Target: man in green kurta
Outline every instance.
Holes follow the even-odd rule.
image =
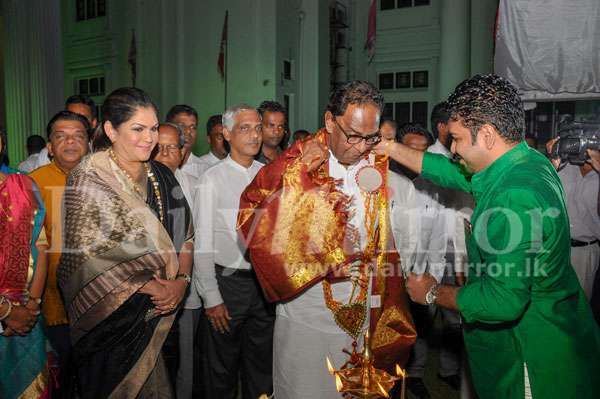
[[[561,183],[550,162],[524,142],[524,111],[516,89],[505,80],[495,75],[478,75],[461,83],[448,100],[451,117],[449,126],[453,141],[451,151],[461,159],[461,166],[437,154],[416,152],[398,143],[379,146],[376,151],[384,153],[439,185],[471,192],[477,203],[466,233],[470,266],[468,283],[463,287],[439,285],[430,274],[408,276],[407,290],[414,302],[434,304],[459,311],[464,321],[465,339],[473,381],[480,399],[521,399],[528,396],[537,399],[569,398],[584,399],[600,398],[600,331],[593,319],[588,303],[570,263],[570,246],[569,223]]]

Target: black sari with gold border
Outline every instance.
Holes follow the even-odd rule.
[[[146,204],[136,196],[106,153],[102,152],[88,157],[69,176],[64,198],[65,214],[65,228],[64,253],[59,266],[59,282],[65,297],[71,328],[73,347],[70,391],[73,397],[88,398],[136,398],[157,364],[162,346],[174,320],[174,314],[153,318],[153,305],[148,295],[136,292],[156,275],[165,278],[174,278],[178,269],[177,255],[185,242],[193,239],[193,233],[190,209],[172,172],[159,162],[149,162],[159,184],[164,218],[162,225],[159,220],[159,203],[149,179]]]

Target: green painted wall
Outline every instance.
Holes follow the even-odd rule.
[[[264,99],[290,100],[290,129],[304,128],[313,131],[322,126],[322,116],[329,94],[329,7],[336,2],[325,0],[230,0],[208,1],[172,0],[108,0],[107,16],[80,22],[75,22],[75,0],[63,0],[63,35],[65,66],[65,96],[73,93],[75,79],[102,74],[106,80],[106,94],[118,87],[132,84],[127,60],[132,31],[135,30],[137,49],[137,86],[149,92],[159,107],[162,118],[172,104],[188,103],[199,111],[199,139],[194,152],[203,153],[208,149],[204,140],[204,123],[210,115],[222,112],[225,106],[225,84],[218,75],[217,60],[225,10],[229,10],[229,28],[227,105],[244,102],[257,106]],[[375,59],[369,64],[363,48],[366,36],[369,0],[342,0],[348,11],[348,29],[346,33],[349,45],[344,73],[349,79],[365,79],[377,82],[378,73],[408,70],[429,70],[429,87],[425,89],[395,90],[385,91],[386,101],[428,101],[430,109],[442,96],[440,88],[443,80],[445,88],[453,87],[471,72],[489,72],[491,68],[491,32],[496,0],[431,0],[430,6],[378,11],[377,51]],[[459,54],[451,49],[446,56],[441,51],[443,27],[449,36],[458,36],[467,49]],[[456,11],[450,6],[456,1],[466,5],[459,13],[464,20],[457,28]],[[292,79],[283,79],[283,60],[292,61]],[[103,102],[101,96],[94,99],[99,103]],[[489,35],[483,34],[489,26]]]
[[[252,0],[196,1],[174,0],[141,0],[109,1],[107,5],[107,17],[75,23],[75,0],[63,0],[63,12],[65,32],[65,88],[67,96],[74,91],[73,80],[103,72],[106,77],[106,94],[116,88],[131,84],[130,69],[127,60],[132,31],[135,30],[137,49],[137,86],[149,92],[164,116],[171,105],[185,102],[199,111],[199,139],[194,151],[200,154],[208,151],[204,136],[204,124],[210,115],[222,113],[225,107],[225,83],[218,74],[217,63],[225,11],[229,10],[227,81],[227,106],[242,102],[257,106],[264,99],[275,99],[283,103],[284,96],[290,96],[291,128],[306,127],[314,130],[318,125],[320,111],[310,113],[306,104],[299,101],[300,97],[310,99],[310,107],[317,109],[323,107],[329,87],[321,88],[321,76],[327,69],[327,61],[322,55],[323,23],[327,24],[327,17],[316,13],[322,12],[324,2],[317,0]],[[282,80],[283,59],[292,60],[294,80]],[[301,12],[309,22],[302,37],[305,44],[301,45]],[[313,67],[306,68],[307,61]],[[95,99],[101,103],[102,97]],[[313,82],[319,82],[315,88]]]

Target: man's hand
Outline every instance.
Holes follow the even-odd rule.
[[[408,294],[413,302],[415,302],[423,305],[427,304],[425,298],[430,289],[438,282],[431,274],[427,273],[420,275],[411,272],[408,274],[406,282],[406,287]]]
[[[549,157],[550,161],[556,170],[557,169],[558,169],[560,165],[560,158],[552,158],[552,152],[554,145],[560,138],[561,137],[557,137],[555,138],[550,140],[545,144],[546,148],[547,154],[550,158]]]
[[[302,149],[302,153],[301,162],[308,166],[308,172],[311,172],[319,168],[329,157],[329,150],[326,145],[321,143],[318,140],[314,139],[308,141],[303,144]]]
[[[389,155],[390,148],[394,145],[395,141],[393,140],[383,139],[371,150],[377,155]]]
[[[211,323],[214,329],[222,334],[226,332],[230,332],[229,322],[231,319],[225,304],[221,304],[207,309],[205,309],[206,316]]]
[[[587,152],[590,158],[587,162],[591,164],[594,169],[597,173],[600,173],[600,151],[596,150],[588,149]]]

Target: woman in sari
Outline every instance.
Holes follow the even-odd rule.
[[[46,276],[46,255],[47,243],[43,229],[44,207],[38,190],[31,178],[3,165],[0,170],[0,339],[0,399],[31,398],[48,398],[50,390],[49,383],[49,371],[46,350],[46,343],[39,309]],[[6,146],[6,136],[0,132],[0,159]]]
[[[157,109],[147,94],[137,88],[120,88],[111,93],[102,106],[102,122],[94,140],[94,153],[82,161],[69,175],[63,201],[65,213],[63,254],[59,265],[58,279],[65,298],[73,345],[71,398],[171,398],[173,394],[160,350],[175,318],[175,312],[187,289],[192,260],[193,232],[189,208],[171,171],[160,163],[148,160],[158,138]]]

